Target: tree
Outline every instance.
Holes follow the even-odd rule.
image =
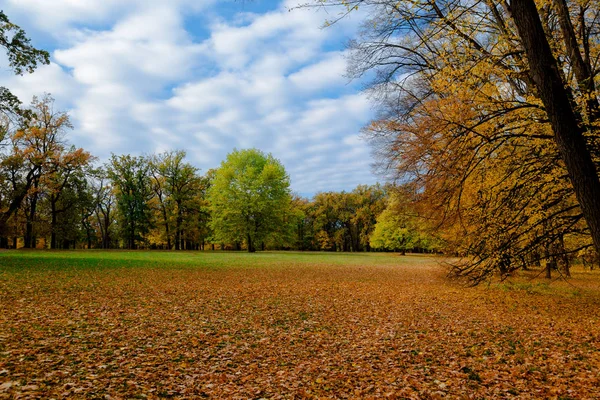
[[[94,182],[89,186],[93,186],[95,209],[94,211],[101,236],[101,245],[103,249],[110,249],[113,238],[113,227],[115,224],[115,210],[116,204],[115,191],[110,184],[107,171],[101,169],[95,172],[96,177],[92,177]]]
[[[312,204],[308,209],[313,218],[313,226],[316,233],[315,239],[320,249],[324,250],[357,251],[370,250],[369,238],[374,228],[377,217],[385,206],[386,190],[377,184],[372,186],[360,185],[351,192],[323,192],[316,195]]]
[[[400,251],[404,255],[408,250],[412,250],[416,245],[417,235],[413,227],[409,225],[407,219],[389,210],[384,210],[377,220],[376,226],[370,242],[373,249],[382,249],[394,251]]]
[[[30,40],[26,35],[25,31],[15,24],[12,24],[4,12],[0,10],[0,45],[5,49],[8,58],[9,66],[15,74],[21,75],[25,72],[31,73],[37,68],[39,64],[49,64],[49,53],[43,50],[39,50],[32,46]],[[6,87],[0,87],[0,113],[19,114],[23,114],[20,108],[21,102]]]
[[[539,3],[539,11],[532,0],[514,0],[509,3],[492,0],[470,2],[438,0],[398,1],[357,0],[346,2],[318,2],[322,4],[343,4],[347,12],[360,5],[369,9],[369,18],[360,37],[352,45],[350,72],[356,77],[373,70],[377,73],[371,88],[380,105],[380,118],[366,130],[381,157],[382,166],[396,171],[398,178],[415,183],[419,187],[420,201],[445,230],[463,238],[462,244],[453,239],[457,251],[470,256],[475,261],[456,269],[460,273],[474,273],[475,282],[496,270],[507,273],[526,264],[528,259],[550,248],[558,248],[565,235],[587,232],[599,246],[600,198],[598,182],[599,144],[598,95],[596,86],[599,26],[599,8],[597,3],[556,0]]]
[[[151,223],[151,215],[148,203],[152,196],[149,173],[150,166],[147,159],[143,157],[135,157],[128,155],[117,156],[113,154],[107,169],[109,177],[115,190],[118,210],[120,217],[120,226],[126,249],[136,249],[139,242],[144,240],[144,236],[149,230]]]
[[[378,217],[384,210],[386,202],[388,196],[387,189],[378,184],[370,186],[364,185],[360,185],[353,190],[352,194],[355,198],[356,206],[352,220],[356,228],[356,241],[354,247],[357,251],[365,250],[370,251],[370,238],[374,231],[376,225],[376,221]]]
[[[183,161],[186,155],[185,151],[180,151],[182,150],[163,154],[158,165],[159,174],[164,178],[164,185],[170,200],[174,203],[175,211],[175,250],[182,248],[182,226],[187,205],[193,199],[195,194],[199,189],[201,181],[197,173],[197,169],[190,164]]]
[[[370,243],[373,248],[391,251],[400,251],[403,255],[408,251],[430,251],[437,250],[437,244],[438,240],[428,231],[428,225],[414,208],[412,197],[414,196],[409,187],[394,187],[387,200],[386,208],[377,216],[377,222],[373,232],[370,236]]]
[[[212,184],[208,192],[208,199],[212,213],[211,225],[216,240],[231,243],[245,241],[248,252],[255,252],[257,245],[262,245],[268,237],[278,233],[285,223],[286,216],[289,211],[291,199],[289,184],[289,178],[282,164],[270,154],[266,155],[257,149],[235,150],[228,155],[226,159],[216,171]]]
[[[598,127],[588,127],[600,120],[600,106],[594,80],[596,72],[589,57],[589,48],[584,41],[591,39],[585,33],[587,29],[597,24],[590,26],[581,20],[583,48],[588,50],[585,58],[581,55],[580,45],[569,12],[569,6],[565,0],[555,0],[553,4],[558,19],[566,53],[570,60],[571,67],[577,84],[576,88],[566,88],[560,71],[560,67],[553,53],[543,28],[535,2],[531,0],[512,0],[510,10],[527,56],[531,77],[550,121],[554,135],[554,141],[565,164],[578,201],[589,227],[597,251],[600,251],[600,180],[598,170],[584,135],[585,130],[596,131]],[[573,92],[577,93],[584,105],[579,105],[571,99]],[[579,10],[585,15],[585,10],[582,5]],[[599,31],[593,33],[598,40]]]
[[[13,168],[19,167],[20,172],[13,175],[13,179],[19,179],[19,184],[15,180],[13,184],[14,191],[9,209],[3,217],[8,218],[11,214],[11,207],[18,207],[25,198],[27,201],[26,226],[24,242],[26,248],[35,247],[34,225],[39,200],[44,195],[46,190],[50,191],[55,204],[70,175],[74,170],[86,166],[92,156],[80,149],[71,148],[67,151],[64,137],[67,129],[72,129],[68,114],[64,112],[58,112],[53,109],[54,99],[46,94],[41,100],[34,96],[31,106],[31,118],[11,136],[12,145],[11,152],[4,161]],[[53,211],[52,218],[56,217],[57,213]]]

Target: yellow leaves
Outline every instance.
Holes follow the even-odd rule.
[[[600,356],[595,340],[600,272],[575,272],[576,284],[590,279],[596,284],[582,295],[566,299],[552,294],[515,296],[513,292],[491,289],[459,289],[444,279],[444,270],[432,258],[419,257],[400,258],[381,254],[352,255],[275,253],[255,255],[251,269],[244,254],[133,252],[86,253],[74,251],[72,259],[63,255],[36,255],[23,260],[28,269],[12,267],[11,255],[1,254],[0,295],[0,381],[13,382],[0,397],[103,397],[124,398],[168,396],[194,398],[275,398],[279,397],[338,398],[550,398],[554,397],[589,398],[595,397]],[[93,258],[93,268],[84,268],[81,259]],[[26,392],[34,384],[40,388]]]

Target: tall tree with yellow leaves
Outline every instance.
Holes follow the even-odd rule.
[[[485,260],[485,268],[476,268],[475,281],[495,270],[508,271],[534,251],[534,244],[548,248],[569,232],[578,233],[585,230],[600,249],[600,184],[598,178],[598,94],[594,80],[598,73],[594,60],[600,55],[598,3],[558,0],[546,1],[520,0],[509,1],[483,0],[473,2],[438,0],[397,1],[358,0],[339,2],[319,1],[319,5],[340,5],[346,13],[360,6],[367,9],[369,15],[361,36],[352,45],[350,73],[357,77],[373,70],[377,76],[370,89],[380,103],[381,117],[366,130],[380,154],[382,166],[397,171],[402,178],[415,182],[440,223],[467,236],[457,249]],[[496,241],[468,240],[483,228]]]

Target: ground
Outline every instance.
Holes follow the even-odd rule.
[[[595,398],[600,386],[600,273],[576,268],[571,282],[539,280],[522,277],[469,289],[447,279],[440,258],[378,254],[170,252],[77,252],[7,251],[0,254],[0,398],[307,398]]]

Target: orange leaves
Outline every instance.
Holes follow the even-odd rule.
[[[51,257],[37,254],[46,263],[37,265],[29,258],[27,269],[9,268],[13,261],[6,255],[0,258],[0,398],[22,397],[179,398],[513,398],[594,397],[598,383],[600,355],[597,337],[599,272],[574,272],[575,283],[586,280],[597,283],[576,296],[561,296],[561,283],[556,282],[552,293],[522,293],[493,289],[460,289],[443,280],[443,271],[432,258],[391,256],[378,254],[356,256],[282,253],[174,255],[170,253],[95,253],[99,264],[87,269],[76,263],[90,254],[73,252],[74,259],[64,257],[49,269]],[[156,258],[169,259],[168,263],[155,264]],[[109,258],[123,263],[107,264]],[[146,256],[146,261],[129,264]]]

